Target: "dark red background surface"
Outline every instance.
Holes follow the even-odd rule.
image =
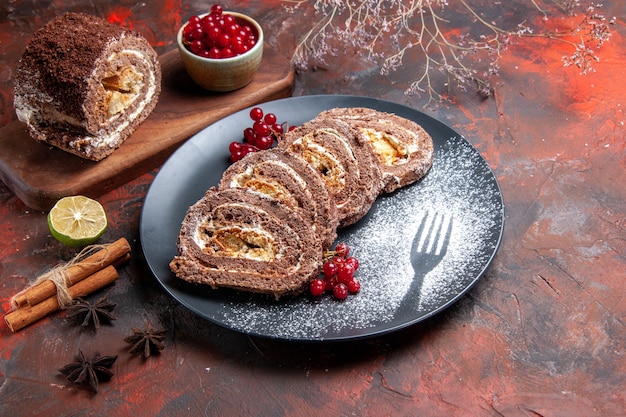
[[[122,269],[120,279],[106,292],[117,305],[113,324],[91,333],[70,324],[64,313],[55,314],[15,334],[0,325],[0,415],[91,415],[112,416],[141,415],[396,416],[438,415],[455,416],[618,416],[626,414],[626,298],[623,291],[626,272],[626,148],[624,107],[626,91],[625,2],[615,0],[604,5],[605,15],[618,17],[611,39],[600,51],[596,71],[582,76],[575,68],[564,68],[560,59],[568,50],[544,39],[525,39],[505,52],[495,95],[485,100],[470,94],[458,94],[454,103],[423,109],[426,99],[402,94],[413,73],[410,65],[386,78],[351,57],[336,58],[329,67],[297,75],[293,94],[340,93],[378,97],[421,109],[462,133],[485,156],[500,181],[506,206],[506,225],[501,248],[486,275],[461,301],[433,319],[400,332],[371,340],[339,344],[295,344],[253,338],[217,327],[191,314],[162,291],[142,260],[138,229],[143,199],[156,171],[150,172],[99,198],[110,216],[110,226],[102,241],[126,237],[132,245],[132,262]],[[152,2],[57,1],[33,2],[18,0],[0,6],[0,126],[15,120],[12,102],[12,80],[17,61],[32,32],[51,18],[67,10],[90,12],[142,32],[161,54],[173,48],[176,29],[190,15],[204,11],[210,4],[163,0]],[[54,240],[47,229],[46,213],[30,210],[0,183],[0,304],[8,312],[10,297],[39,274],[76,254]],[[285,14],[278,1],[234,1],[226,6],[255,16],[265,29],[268,43],[288,57],[303,26],[311,16]],[[112,381],[103,383],[97,396],[68,384],[56,370],[72,360],[78,350],[118,356]],[[146,319],[169,330],[164,351],[147,360],[127,354],[123,339],[133,326],[142,327]],[[567,19],[548,24],[567,24]]]

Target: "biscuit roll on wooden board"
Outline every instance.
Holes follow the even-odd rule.
[[[223,287],[271,295],[277,298],[288,295],[298,295],[307,288],[310,280],[319,273],[323,260],[323,252],[320,240],[312,232],[310,219],[301,217],[298,212],[261,193],[247,189],[235,188],[220,190],[212,188],[196,203],[190,207],[182,223],[178,241],[178,254],[170,263],[170,268],[178,278],[193,283],[209,285],[214,288]]]
[[[219,189],[236,188],[249,188],[260,192],[280,201],[295,211],[299,212],[301,216],[310,218],[313,227],[312,231],[321,240],[323,249],[329,248],[337,237],[338,216],[333,197],[329,193],[324,182],[318,174],[310,165],[300,158],[278,149],[272,149],[264,151],[251,153],[244,158],[234,163],[225,171],[219,184]]]
[[[318,117],[335,118],[343,121],[360,130],[370,143],[377,158],[382,175],[383,184],[383,191],[389,193],[419,180],[426,174],[432,165],[434,154],[434,145],[431,137],[419,124],[396,115],[367,108],[334,108],[321,113]]]
[[[15,81],[15,108],[18,119],[25,123],[31,136],[35,139],[57,147],[86,159],[97,161],[109,155],[123,143],[149,115],[156,105],[161,88],[161,70],[157,55],[145,38],[139,34],[114,25],[98,17],[77,13],[68,13],[51,21],[37,31],[27,46],[17,66]]]
[[[327,118],[323,119],[318,117],[286,133],[284,138],[280,141],[278,147],[288,152],[299,156],[309,163],[321,176],[334,200],[338,211],[339,219],[339,227],[347,226],[356,222],[368,212],[382,188],[381,174],[370,144],[358,130],[339,120]]]

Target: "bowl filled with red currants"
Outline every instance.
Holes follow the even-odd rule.
[[[263,52],[263,31],[259,24],[253,19],[243,14],[229,11],[224,11],[222,5],[216,4],[211,7],[209,13],[192,16],[179,30],[177,36],[178,47],[181,59],[188,73],[195,83],[207,90],[219,92],[227,92],[236,90],[243,87],[251,82],[260,65]]]

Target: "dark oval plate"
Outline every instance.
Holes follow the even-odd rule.
[[[229,163],[228,143],[241,139],[243,129],[250,125],[249,109],[242,110],[209,126],[191,138],[172,155],[158,173],[147,194],[141,218],[140,235],[145,258],[152,272],[166,291],[188,309],[212,322],[249,335],[300,341],[338,341],[376,336],[404,328],[437,314],[455,302],[477,282],[491,262],[500,244],[504,223],[504,206],[500,188],[492,171],[478,151],[459,134],[444,124],[412,108],[377,99],[353,96],[323,95],[287,98],[262,104],[262,110],[276,114],[281,122],[297,125],[313,118],[321,111],[336,107],[367,107],[396,114],[417,122],[432,136],[435,146],[434,166],[423,179],[392,194],[379,197],[367,215],[356,224],[340,231],[338,240],[348,243],[361,264],[357,274],[362,284],[361,291],[340,302],[327,295],[315,300],[307,295],[277,301],[267,297],[227,290],[212,290],[207,287],[188,284],[176,278],[169,268],[169,262],[177,253],[177,239],[181,223],[188,208],[204,195],[206,190],[217,183]],[[450,239],[444,255],[431,264],[413,249],[414,238],[422,235],[420,225],[425,218],[430,219],[435,213],[451,223]]]

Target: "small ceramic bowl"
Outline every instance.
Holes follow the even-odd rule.
[[[264,38],[262,28],[255,20],[241,13],[227,11],[223,13],[233,15],[238,23],[244,22],[250,25],[257,34],[257,42],[251,49],[240,55],[228,58],[220,58],[214,59],[201,57],[188,50],[183,43],[183,31],[187,23],[180,28],[177,35],[177,41],[180,56],[188,73],[195,83],[207,90],[219,92],[233,91],[243,87],[251,82],[260,65],[262,59]]]

